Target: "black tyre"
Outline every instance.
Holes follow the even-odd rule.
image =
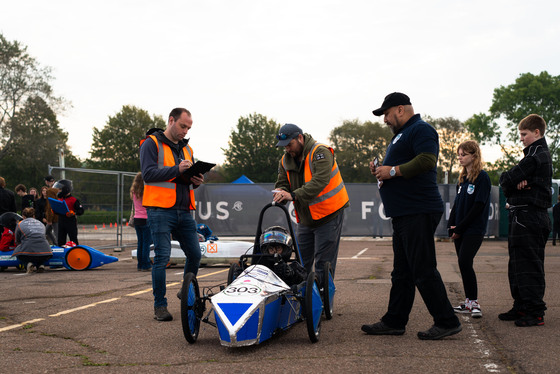
[[[314,272],[311,272],[308,276],[306,283],[306,287],[304,297],[304,311],[308,334],[309,337],[312,343],[318,342],[320,331],[321,317],[323,308],[318,280]]]
[[[204,311],[204,304],[201,299],[198,283],[196,277],[193,273],[186,273],[181,290],[181,319],[183,332],[186,339],[190,344],[195,343],[198,337],[201,321]]]
[[[238,263],[232,263],[230,266],[227,279],[227,285],[231,284],[237,277],[241,272],[241,268]]]
[[[332,268],[330,262],[326,262],[324,268],[324,278],[322,282],[322,289],[323,305],[326,319],[328,320],[332,319],[333,315],[333,308],[334,296],[336,289],[334,285],[334,280],[332,274]]]

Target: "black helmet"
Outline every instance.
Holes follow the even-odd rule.
[[[270,249],[277,246],[281,246],[282,250],[281,255],[284,260],[288,260],[292,253],[292,239],[290,235],[288,230],[280,226],[273,226],[268,228],[261,234],[260,239],[260,243],[261,253],[265,254],[270,253]]]
[[[12,212],[6,212],[1,215],[0,216],[0,224],[1,226],[8,227],[11,231],[15,231],[17,223],[22,220],[23,220],[23,217],[16,213]]]
[[[52,186],[60,190],[58,194],[56,195],[60,198],[62,198],[70,194],[73,190],[73,188],[72,181],[70,180],[63,179],[58,181]]]

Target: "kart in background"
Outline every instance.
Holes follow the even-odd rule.
[[[79,271],[99,267],[103,265],[118,261],[117,257],[107,255],[91,247],[84,245],[78,245],[69,247],[50,246],[54,255],[45,263],[45,267],[56,268],[66,267],[66,269]],[[17,257],[12,257],[13,251],[7,252],[0,252],[0,272],[9,267],[15,267],[19,269],[24,269],[25,265],[18,260]]]
[[[199,240],[199,244],[202,256],[200,265],[228,264],[239,260],[240,255],[251,254],[253,245],[252,243],[244,241],[219,240],[216,236],[213,236],[211,230],[204,224],[198,224],[197,229]],[[171,252],[168,267],[174,265],[186,263],[186,257],[178,241],[171,240]],[[153,243],[150,248],[150,259],[152,263],[155,255]],[[133,259],[137,259],[137,250],[132,250],[131,255]]]

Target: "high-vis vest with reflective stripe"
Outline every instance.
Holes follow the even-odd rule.
[[[144,191],[142,205],[150,207],[154,207],[169,208],[174,206],[176,201],[176,191],[177,185],[171,180],[158,182],[144,182]],[[172,150],[168,145],[162,142],[153,135],[148,135],[156,144],[158,152],[158,158],[157,165],[158,169],[165,167],[171,167],[176,165]],[[193,162],[192,150],[190,146],[186,145],[182,150],[186,160]],[[189,187],[190,205],[190,210],[196,210],[194,191],[191,184]],[[146,139],[140,141],[141,146]]]
[[[313,220],[318,220],[327,216],[341,209],[349,200],[347,192],[335,159],[331,170],[330,181],[328,185],[309,203],[309,209]],[[304,165],[304,182],[307,183],[312,179],[312,163],[316,149],[321,145],[329,149],[334,156],[334,151],[332,148],[320,143],[315,143],[312,148],[307,157],[307,161]],[[291,185],[289,172],[287,172],[288,181]],[[282,159],[282,164],[285,170],[284,159],[284,155]],[[299,218],[296,210],[296,218],[299,223]]]

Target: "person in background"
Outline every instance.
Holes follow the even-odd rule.
[[[4,178],[0,176],[0,215],[7,212],[16,212],[17,208],[16,209],[15,194],[10,190],[6,189],[6,182]]]
[[[152,266],[150,260],[150,246],[152,243],[151,233],[147,221],[147,215],[146,208],[142,204],[142,200],[144,192],[144,182],[142,178],[142,173],[138,172],[133,181],[130,191],[130,196],[133,202],[134,208],[134,228],[136,232],[138,244],[137,245],[137,271],[151,271]]]
[[[516,166],[501,174],[499,183],[507,200],[509,216],[508,250],[509,254],[508,273],[511,294],[514,301],[512,309],[498,315],[499,320],[512,321],[519,327],[543,326],[546,304],[543,299],[545,291],[544,251],[551,229],[551,224],[547,209],[551,206],[552,164],[551,156],[544,136],[546,128],[546,121],[537,114],[531,114],[520,121],[518,128],[521,141],[525,147],[523,150],[524,156]]]
[[[23,209],[23,220],[19,222],[15,232],[15,241],[17,245],[13,253],[21,263],[26,264],[27,273],[37,272],[42,273],[45,268],[44,263],[52,257],[52,251],[50,246],[45,237],[45,226],[41,222],[34,218],[34,209],[30,207]]]
[[[69,211],[65,214],[57,214],[59,217],[58,238],[58,246],[65,246],[67,235],[70,241],[78,245],[78,235],[77,220],[76,216],[84,214],[84,209],[81,204],[80,201],[71,195],[73,188],[72,181],[63,179],[56,182],[53,187],[58,189],[60,191],[57,195],[60,201],[65,201]]]
[[[27,189],[25,185],[21,184],[19,184],[15,187],[15,191],[17,195],[21,197],[21,212],[27,207],[33,207],[34,201],[35,199],[33,195],[27,193]]]
[[[58,215],[53,212],[50,205],[49,198],[57,199],[57,195],[59,190],[53,187],[55,181],[53,175],[47,175],[45,178],[45,183],[48,188],[46,194],[47,200],[45,210],[46,228],[46,232],[47,238],[51,238],[53,242],[52,244],[57,245],[58,243]],[[55,238],[54,241],[52,238]],[[64,245],[64,243],[61,244]]]
[[[43,186],[41,189],[40,197],[35,200],[35,218],[41,222],[47,227],[46,211],[47,207],[47,194],[48,186]],[[46,236],[50,243],[55,244],[57,243],[57,238],[53,235],[52,228],[48,233],[46,229]]]
[[[14,212],[4,212],[0,217],[0,224],[2,228],[2,234],[0,240],[0,252],[7,252],[12,251],[16,248],[15,239],[15,234],[17,223],[23,219],[20,215]]]
[[[482,168],[483,164],[480,147],[477,142],[469,140],[460,144],[457,149],[458,160],[462,168],[459,176],[454,204],[448,222],[449,237],[454,241],[466,299],[464,303],[454,308],[455,313],[469,313],[474,318],[483,317],[478,297],[477,279],[473,266],[474,259],[481,245],[487,228],[490,203],[491,182],[489,176]]]
[[[427,330],[418,332],[417,337],[422,340],[435,340],[461,332],[462,327],[448,299],[446,289],[437,267],[434,234],[444,210],[444,205],[436,182],[437,170],[436,166],[439,152],[439,139],[436,130],[415,113],[408,96],[402,93],[395,92],[386,96],[380,108],[373,111],[374,116],[384,116],[384,121],[390,128],[394,135],[389,145],[382,165],[375,165],[374,161],[370,162],[370,170],[376,177],[380,184],[379,190],[385,210],[386,216],[391,217],[393,232],[392,241],[394,256],[391,278],[392,283],[387,311],[379,322],[362,326],[361,330],[370,335],[404,335],[412,308],[417,288],[433,320],[433,326]]]
[[[560,231],[560,193],[558,196],[557,202],[558,201],[553,207],[552,216],[553,214],[553,221],[552,240],[552,245],[555,246],[556,244],[556,237],[559,235]]]

